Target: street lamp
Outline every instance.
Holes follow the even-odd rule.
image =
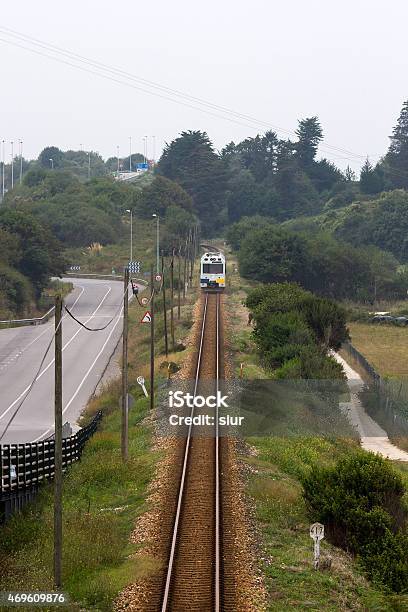
[[[4,200],[5,192],[5,140],[2,140],[2,201]]]
[[[51,158],[49,158],[50,163],[51,165],[51,169],[54,169],[54,160]]]
[[[88,180],[90,180],[91,172],[91,152],[88,152]]]
[[[132,172],[132,138],[130,135],[129,140],[129,172]]]
[[[14,141],[11,141],[11,189],[15,188],[14,187]]]
[[[157,270],[157,274],[161,273],[160,272],[159,257],[159,215],[155,213],[151,216],[156,219],[156,250]]]
[[[130,260],[132,263],[133,259],[133,212],[131,209],[127,209],[126,212],[129,213],[130,213]]]
[[[120,167],[119,150],[119,145],[117,145],[117,177],[119,180]]]
[[[22,184],[23,168],[23,141],[21,140],[19,141],[20,149],[20,178],[19,176],[20,185]]]

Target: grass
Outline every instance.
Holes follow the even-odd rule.
[[[140,553],[135,557],[136,547],[129,543],[129,537],[138,516],[145,512],[147,490],[160,455],[152,450],[152,431],[146,420],[149,400],[144,397],[136,379],[140,374],[148,375],[150,331],[149,326],[140,324],[141,308],[133,301],[129,309],[129,376],[130,392],[136,400],[129,413],[129,459],[125,466],[122,462],[120,450],[120,381],[114,380],[105,386],[101,395],[90,401],[82,420],[84,424],[97,410],[102,409],[105,415],[100,429],[87,444],[80,462],[72,466],[64,479],[63,504],[63,589],[71,598],[68,610],[111,610],[113,601],[124,586],[155,570],[154,560]],[[53,491],[51,485],[43,487],[35,502],[13,517],[0,531],[0,590],[53,590]],[[175,315],[176,339],[184,339],[192,323],[192,306],[196,298],[195,292],[191,292],[182,308],[180,322]],[[160,364],[166,358],[161,354],[163,340],[158,338],[156,360],[158,373]],[[182,361],[185,351],[169,355],[168,359],[176,363]],[[156,322],[157,336],[162,330],[162,314],[158,312]]]
[[[408,328],[400,327],[389,325],[379,325],[351,322],[349,326],[352,344],[359,350],[382,376],[391,377],[399,377],[408,376]]]
[[[282,612],[294,610],[336,611],[340,610],[401,611],[408,609],[408,596],[394,596],[369,583],[352,557],[324,540],[322,544],[322,558],[332,557],[331,569],[315,571],[313,567],[313,548],[308,529],[311,522],[303,499],[300,478],[315,465],[331,465],[345,455],[358,449],[357,442],[347,438],[310,435],[288,437],[276,436],[251,438],[247,440],[252,450],[250,454],[241,456],[248,468],[247,491],[255,505],[255,514],[260,536],[260,562],[264,577],[268,595],[267,610]],[[234,291],[227,296],[230,329],[228,334],[235,375],[239,373],[239,364],[244,362],[244,377],[250,379],[267,378],[257,355],[256,348],[251,338],[251,328],[247,326],[247,310],[242,304],[247,291],[253,285],[240,278],[230,257],[230,286]],[[408,489],[408,466],[396,464],[395,468],[402,473]]]

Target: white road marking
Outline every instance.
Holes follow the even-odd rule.
[[[48,327],[44,330],[44,331],[37,336],[26,346],[20,351],[16,357],[20,355],[24,352],[37,341],[45,334],[50,331]],[[76,286],[81,287],[81,291],[71,308],[74,308],[76,304],[82,295],[85,290],[85,288],[80,285]],[[10,362],[6,362],[6,365],[9,365]],[[64,315],[64,319],[67,316],[69,315]]]
[[[5,416],[15,405],[29,390],[31,385],[29,385],[0,416],[0,422]],[[113,289],[109,286],[108,290],[95,310],[90,317],[86,322],[89,322],[97,312],[102,305],[106,298]],[[36,382],[43,376],[54,363],[55,359],[52,360],[42,371],[38,376],[35,381]],[[72,337],[62,348],[63,351],[70,345],[75,338],[83,329],[81,326],[76,333]]]
[[[62,412],[63,415],[68,409],[78,394],[84,383],[88,377],[105,348],[122,317],[123,307],[119,316],[118,316],[115,324],[108,336],[101,349],[81,381],[77,388],[75,392],[65,407]],[[38,441],[48,433],[53,430],[53,428],[49,428],[42,434],[33,441],[34,443]]]

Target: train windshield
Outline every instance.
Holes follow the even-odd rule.
[[[224,270],[223,264],[221,263],[216,263],[206,264],[204,263],[202,267],[203,269],[203,273],[212,274],[223,274]]]

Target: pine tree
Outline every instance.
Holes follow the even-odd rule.
[[[408,188],[408,100],[403,103],[401,112],[396,125],[390,138],[391,142],[388,152],[385,159],[385,170],[388,176],[390,182],[393,187],[397,187]]]
[[[296,144],[296,151],[300,164],[305,167],[311,165],[313,162],[317,153],[318,147],[323,138],[323,131],[317,116],[307,118],[299,121],[298,128],[295,133],[298,137],[298,141]]]

